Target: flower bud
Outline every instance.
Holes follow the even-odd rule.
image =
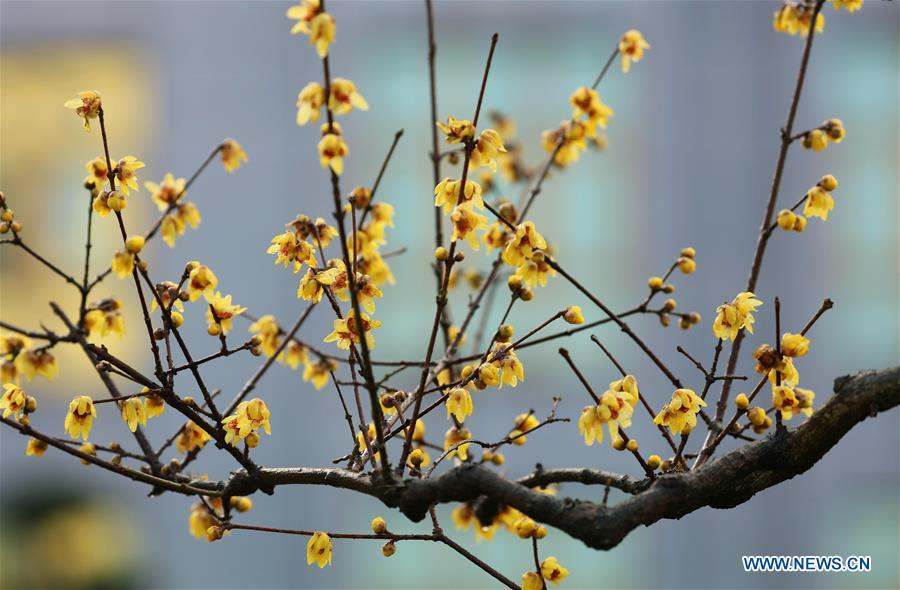
[[[651,289],[656,290],[660,289],[663,284],[663,278],[656,276],[651,276],[648,280],[648,285]]]
[[[224,528],[217,526],[210,526],[206,531],[206,535],[207,541],[212,542],[219,540],[223,537],[224,533]]]
[[[396,552],[396,546],[394,541],[389,541],[382,546],[382,553],[384,557],[389,557],[393,556]]]
[[[650,468],[655,470],[661,465],[662,461],[659,455],[654,454],[649,456],[647,460],[647,463]]]
[[[584,318],[582,314],[579,306],[570,306],[564,311],[563,318],[567,323],[576,325],[584,323]]]
[[[116,212],[120,212],[127,207],[127,203],[125,195],[121,191],[113,191],[108,194],[107,203],[108,208]]]
[[[740,393],[735,399],[735,404],[739,410],[746,410],[749,406],[749,398],[744,393]]]
[[[230,504],[236,511],[241,513],[248,512],[252,507],[252,501],[250,498],[242,496],[235,496],[230,499]]]
[[[534,520],[528,517],[523,517],[515,522],[514,526],[516,533],[520,538],[525,539],[531,537],[537,527],[537,525]]]
[[[128,237],[125,242],[126,248],[129,252],[133,254],[137,254],[143,249],[145,242],[144,237],[139,235],[134,235]]]
[[[372,520],[371,525],[372,531],[376,534],[381,535],[386,533],[387,529],[386,521],[381,517],[377,517]]]
[[[616,438],[611,443],[614,450],[621,451],[626,448],[626,444],[623,438]]]
[[[692,247],[686,247],[681,250],[680,255],[687,258],[693,259],[696,255],[696,250]]]
[[[83,453],[90,456],[96,456],[96,448],[94,444],[86,442],[80,445],[78,450]],[[89,465],[92,463],[85,459],[81,458],[80,462],[85,465]]]
[[[626,443],[626,447],[628,451],[634,452],[638,450],[639,446],[638,442],[634,439],[631,439]]]
[[[441,246],[441,247],[436,248],[434,255],[438,261],[446,261],[449,256],[447,249]]]
[[[249,448],[256,448],[259,444],[261,439],[260,435],[256,432],[252,430],[245,439],[245,442]]]
[[[777,219],[777,223],[780,228],[786,231],[794,230],[793,229],[796,222],[796,215],[791,211],[786,209],[782,209],[778,214]]]
[[[696,262],[691,258],[685,256],[681,256],[677,261],[678,266],[680,271],[685,274],[689,274],[694,272],[696,268]]]

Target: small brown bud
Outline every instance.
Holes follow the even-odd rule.
[[[505,202],[499,206],[499,212],[504,219],[511,223],[515,223],[518,218],[518,213],[515,206],[509,202]]]
[[[255,357],[259,357],[262,353],[262,351],[260,347],[253,347],[250,349],[250,353]]]
[[[164,339],[166,334],[165,330],[161,328],[157,328],[154,332],[154,339],[160,341]]]
[[[389,557],[393,556],[396,552],[396,546],[394,541],[389,541],[382,546],[382,552],[385,557]]]
[[[38,406],[37,400],[32,396],[27,396],[24,408],[25,413],[32,413],[36,411]]]
[[[462,262],[465,258],[465,253],[461,251],[457,251],[454,256],[454,260],[457,262]]]

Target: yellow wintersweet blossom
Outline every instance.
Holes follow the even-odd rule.
[[[589,446],[596,442],[602,445],[603,437],[603,425],[606,425],[613,440],[619,437],[619,427],[626,428],[630,427],[633,413],[634,398],[631,392],[624,388],[618,389],[613,387],[619,382],[610,383],[610,389],[601,395],[599,404],[587,406],[583,409],[578,424],[580,434],[584,437],[585,444]]]
[[[465,427],[459,427],[453,426],[445,434],[444,451],[451,451],[447,455],[448,459],[458,456],[460,460],[465,461],[469,458],[467,453],[470,443],[462,442],[471,439],[471,432]]]
[[[325,532],[317,531],[310,538],[307,544],[307,564],[316,563],[320,569],[331,564],[332,558],[332,542],[329,536]]]
[[[299,92],[296,105],[298,109],[296,121],[299,126],[304,126],[310,121],[315,122],[319,119],[321,108],[325,102],[325,90],[323,86],[316,82],[310,82]]]
[[[336,31],[335,21],[331,15],[325,12],[321,12],[313,18],[310,24],[309,40],[310,44],[314,45],[320,58],[326,58],[330,45],[334,40]]]
[[[783,385],[794,386],[798,384],[800,378],[799,373],[794,365],[792,357],[786,356],[774,365],[768,372],[768,378],[771,384],[775,385],[779,383]]]
[[[184,194],[185,186],[186,182],[184,178],[175,179],[172,173],[167,173],[164,178],[161,184],[148,181],[144,183],[145,188],[151,193],[152,199],[160,211],[165,211],[174,205]]]
[[[505,247],[502,257],[504,262],[511,266],[520,266],[531,258],[535,250],[546,250],[547,246],[547,242],[537,230],[533,222],[527,221],[520,224],[516,228],[515,234]]]
[[[337,268],[333,268],[318,272],[311,267],[300,281],[297,293],[298,298],[314,302],[319,302],[323,295],[326,287],[334,283],[338,276],[342,274],[346,277],[346,272]]]
[[[781,344],[782,352],[785,356],[792,357],[800,357],[804,356],[808,353],[810,341],[804,336],[800,334],[786,333],[782,335]]]
[[[478,380],[486,386],[494,386],[500,384],[500,371],[498,365],[490,363],[483,363],[478,369]]]
[[[144,397],[145,401],[145,406],[148,418],[152,418],[160,416],[164,414],[166,405],[162,397],[156,394],[149,394]],[[150,392],[148,387],[142,388],[142,393]]]
[[[258,398],[240,403],[235,410],[235,414],[227,417],[222,420],[226,434],[225,438],[226,442],[236,446],[239,441],[247,438],[251,432],[256,432],[262,427],[267,434],[271,435],[270,412],[263,400]]]
[[[331,81],[330,90],[330,94],[328,99],[329,109],[336,115],[342,115],[350,112],[355,108],[366,112],[370,106],[364,98],[357,90],[356,86],[352,81],[342,78],[335,78]]]
[[[309,34],[309,22],[321,11],[320,0],[301,0],[299,5],[290,7],[286,12],[286,16],[290,19],[297,20],[290,32],[292,34],[302,33]]]
[[[54,380],[58,374],[58,367],[56,359],[52,353],[48,350],[35,349],[25,351],[17,355],[15,362],[16,369],[19,374],[24,375],[29,382],[36,376],[42,376],[49,381]]]
[[[360,338],[356,319],[355,311],[351,309],[343,319],[335,319],[333,323],[333,331],[324,338],[324,342],[337,342],[338,349],[349,350],[351,344],[360,344]],[[362,330],[365,336],[367,346],[370,350],[375,348],[375,341],[374,336],[371,331],[381,326],[382,322],[368,318],[370,317],[364,313],[361,316]]]
[[[261,351],[269,358],[274,355],[281,342],[281,330],[274,315],[268,314],[262,316],[256,321],[250,325],[249,330],[254,335],[259,338]]]
[[[521,278],[527,287],[532,288],[538,285],[545,287],[549,276],[555,276],[556,272],[548,263],[544,252],[535,250],[529,259],[522,263],[513,275]]]
[[[86,163],[85,167],[88,174],[84,180],[85,184],[93,184],[95,188],[99,189],[108,182],[108,177],[109,171],[105,157],[99,156]]]
[[[188,263],[192,268],[190,272],[187,285],[190,301],[196,301],[201,295],[209,302],[211,302],[216,291],[218,280],[216,276],[209,267],[203,265],[196,261]]]
[[[602,128],[606,129],[610,117],[614,116],[614,110],[607,105],[603,103],[597,91],[582,85],[574,91],[570,96],[569,102],[573,109],[572,119],[574,120],[584,117],[590,122],[585,131],[588,131],[588,135],[592,136],[596,135],[595,129],[598,125]]]
[[[316,362],[308,363],[305,365],[304,372],[302,377],[304,381],[311,382],[317,391],[322,389],[327,383],[329,379],[331,371],[335,370],[336,366],[333,362],[326,359],[322,359]]]
[[[26,452],[26,456],[32,456],[39,457],[43,456],[49,445],[46,441],[32,437],[27,441]]]
[[[111,270],[115,273],[120,280],[131,276],[134,270],[134,255],[125,249],[115,251],[111,264]]]
[[[527,571],[522,576],[522,590],[544,590],[544,583],[540,575],[533,571]]]
[[[242,163],[248,161],[247,155],[244,151],[239,143],[235,139],[228,138],[220,145],[220,158],[226,171],[231,173],[238,169]]]
[[[226,334],[231,330],[233,318],[244,313],[248,308],[232,304],[232,295],[223,296],[218,292],[216,292],[207,310],[207,322],[209,327],[216,326],[220,327],[222,332]]]
[[[219,525],[219,521],[202,502],[192,505],[189,517],[189,530],[192,536],[198,539],[205,539],[210,540],[207,536],[207,530],[211,527]],[[214,498],[212,504],[215,508],[217,503],[221,502],[221,498]]]
[[[31,341],[27,336],[13,332],[7,333],[0,333],[0,355],[14,357],[20,352],[31,346]]]
[[[796,414],[802,413],[807,416],[811,416],[813,411],[812,406],[815,395],[813,391],[783,385],[772,387],[772,402],[775,409],[780,412],[782,418],[789,421]]]
[[[696,425],[696,417],[701,408],[708,405],[692,390],[688,389],[678,389],[673,392],[671,400],[665,405],[654,419],[654,424],[668,426],[673,435],[688,434]]]
[[[127,195],[133,190],[138,191],[139,189],[138,179],[135,171],[145,167],[145,163],[137,160],[134,156],[126,156],[117,161],[114,169],[115,177],[119,181],[121,190]]]
[[[831,194],[824,189],[819,184],[809,189],[807,193],[803,214],[808,217],[818,217],[827,222],[828,214],[834,207],[834,199]]]
[[[132,397],[121,403],[122,418],[127,424],[131,431],[135,432],[139,423],[146,426],[147,420],[147,415],[144,400],[140,397]]]
[[[78,93],[78,98],[71,99],[65,102],[63,106],[74,110],[76,115],[83,119],[84,128],[86,132],[90,132],[90,120],[97,118],[102,108],[102,103],[100,93],[96,91],[83,91]]]
[[[93,419],[97,417],[97,412],[92,399],[88,396],[78,396],[71,401],[65,418],[64,427],[66,432],[74,439],[82,437],[84,441],[88,439],[93,423]]]
[[[199,211],[193,202],[186,201],[177,203],[174,207],[174,211],[165,216],[161,224],[161,234],[165,242],[170,248],[175,246],[177,236],[184,235],[187,225],[190,225],[192,229],[196,229],[202,221]]]
[[[368,276],[379,286],[386,283],[393,285],[395,284],[395,279],[388,264],[384,260],[380,253],[376,251],[369,253],[364,253],[357,264],[357,271]]]
[[[84,318],[84,326],[88,333],[88,338],[93,338],[104,337],[110,334],[118,335],[121,338],[125,333],[125,319],[121,312],[123,305],[121,301],[115,298],[108,298],[91,305]]]
[[[478,241],[476,231],[487,226],[487,217],[476,212],[472,201],[467,201],[456,206],[451,215],[451,220],[453,229],[451,237],[452,241],[466,240],[472,249],[477,251],[480,247]]]
[[[524,365],[517,356],[515,350],[509,345],[504,345],[499,343],[495,343],[495,348],[491,358],[493,358],[492,365],[498,368],[500,372],[500,380],[499,387],[502,388],[503,384],[507,384],[515,388],[519,380],[524,381]]]
[[[742,292],[737,295],[731,303],[720,305],[717,309],[717,315],[713,325],[713,331],[715,336],[723,340],[734,340],[741,329],[745,328],[749,333],[753,333],[753,324],[755,320],[752,314],[763,303],[751,292]]]
[[[27,400],[27,396],[24,391],[17,385],[13,383],[5,383],[4,386],[5,391],[0,399],[0,407],[3,411],[3,419],[11,415],[17,418],[25,407]]]
[[[349,154],[349,149],[346,143],[340,134],[336,133],[325,133],[318,144],[318,151],[322,168],[329,167],[335,174],[340,175],[343,171],[343,158]]]
[[[569,572],[566,568],[562,567],[554,556],[551,556],[542,561],[541,566],[541,575],[547,580],[556,585],[568,576]]]
[[[590,118],[586,122],[569,120],[561,122],[559,128],[544,131],[542,135],[542,146],[548,154],[555,154],[554,162],[557,166],[564,167],[577,161],[583,151],[587,149],[587,137],[592,137],[596,135],[596,125],[601,119],[596,119],[592,125]]]
[[[792,35],[800,34],[804,38],[808,35],[812,17],[813,9],[811,5],[790,3],[786,1],[774,14],[773,27],[776,32],[786,33]],[[824,30],[825,22],[825,17],[820,12],[817,16],[815,26],[815,32],[820,33]]]
[[[865,0],[832,0],[835,11],[843,8],[847,10],[847,12],[852,13],[861,8]]]
[[[488,227],[482,238],[482,240],[487,247],[489,253],[498,248],[504,248],[511,237],[511,232],[508,231],[506,226],[499,221],[493,221]]]
[[[642,59],[645,48],[649,50],[650,46],[638,30],[633,29],[624,33],[619,42],[618,49],[622,56],[622,72],[629,73],[631,62],[638,62]]]
[[[454,180],[448,177],[441,181],[434,189],[435,201],[435,207],[443,207],[443,212],[446,214],[450,213],[452,209],[461,203],[460,196],[460,188],[461,180]],[[462,203],[471,203],[479,209],[484,210],[483,193],[481,185],[474,181],[467,179],[465,189],[463,196]]]
[[[187,421],[183,427],[176,439],[175,444],[178,451],[183,454],[198,448],[202,448],[211,437],[208,433],[192,421]]]
[[[474,522],[478,522],[473,509],[469,504],[461,504],[451,511],[451,519],[454,523],[454,527],[458,530],[469,530]]]
[[[448,123],[436,122],[438,129],[443,133],[448,144],[454,144],[471,141],[475,137],[476,129],[470,120],[462,120],[449,116],[447,122]]]
[[[497,160],[501,154],[507,151],[500,134],[495,130],[491,129],[487,129],[481,132],[473,150],[470,156],[470,166],[473,168],[481,166],[486,167],[495,172],[497,169]]]
[[[473,404],[471,396],[465,388],[458,387],[450,390],[447,394],[446,407],[448,420],[453,415],[458,422],[463,422],[467,417],[473,413]]]
[[[93,210],[101,217],[106,217],[113,211],[119,211],[124,210],[127,206],[127,201],[125,195],[120,191],[111,191],[103,190],[93,199],[92,206]]]
[[[300,363],[307,364],[310,362],[307,348],[302,344],[292,339],[287,344],[277,360],[295,370]]]
[[[316,268],[315,251],[313,246],[304,240],[296,233],[292,231],[287,231],[272,238],[271,245],[267,248],[266,252],[270,254],[277,254],[274,265],[282,264],[284,268],[287,268],[289,263],[293,263],[293,272],[298,273],[303,263],[308,264],[311,268]]]

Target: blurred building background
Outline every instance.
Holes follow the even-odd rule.
[[[501,33],[484,106],[514,116],[530,163],[541,161],[540,133],[570,115],[566,100],[574,87],[591,82],[623,31],[638,27],[653,47],[626,77],[615,66],[599,90],[614,110],[607,152],[586,154],[575,167],[550,179],[532,214],[565,265],[617,310],[643,299],[647,276],[661,274],[683,245],[698,248],[698,272],[675,277],[679,307],[703,313],[702,325],[686,333],[646,317],[631,323],[690,384],[700,382],[692,366],[674,351],[678,343],[705,361],[712,355],[714,308],[744,287],[803,42],[772,30],[772,2],[436,2],[440,116],[471,117],[491,32]],[[65,269],[80,269],[86,211],[83,164],[100,153],[99,133],[85,134],[63,102],[84,88],[102,91],[114,157],[131,153],[147,163],[139,178],[159,182],[167,171],[187,177],[223,137],[237,138],[250,161],[232,176],[213,165],[188,193],[204,215],[201,228],[181,238],[173,251],[159,241],[147,247],[155,279],[177,279],[186,260],[199,259],[217,271],[222,289],[256,314],[275,313],[286,326],[305,304],[294,297],[298,277],[272,265],[266,244],[295,214],[330,216],[330,188],[316,156],[317,127],[294,124],[296,92],[322,71],[304,36],[290,36],[285,2],[15,2],[0,3],[2,86],[0,90],[0,184],[34,245]],[[791,205],[826,172],[839,178],[835,209],[827,224],[811,219],[805,234],[774,234],[757,294],[766,301],[740,368],[751,372],[750,350],[773,337],[772,298],[782,297],[786,329],[799,329],[826,296],[837,305],[814,329],[811,353],[798,364],[803,384],[827,400],[834,378],[857,370],[895,365],[898,361],[898,14],[896,3],[871,1],[852,15],[825,7],[826,31],[816,42],[797,121],[798,131],[839,116],[848,138],[820,153],[791,150],[782,187],[782,205]],[[306,567],[304,539],[242,532],[211,546],[188,535],[189,499],[170,494],[148,500],[145,488],[50,451],[40,460],[24,456],[25,438],[3,428],[0,491],[3,587],[305,588],[491,588],[491,580],[442,547],[404,543],[388,562],[373,542],[336,543],[333,568]],[[857,427],[811,471],[726,512],[706,509],[634,532],[612,552],[595,552],[553,531],[542,548],[572,570],[564,587],[679,588],[885,588],[898,586],[898,425],[895,411]],[[354,81],[372,108],[341,119],[351,149],[342,186],[370,185],[396,129],[406,130],[378,194],[398,210],[389,245],[410,250],[390,261],[397,279],[378,306],[378,359],[422,358],[433,307],[430,141],[425,15],[423,2],[333,2],[328,7],[338,20],[332,72]],[[347,449],[340,408],[331,388],[318,392],[284,367],[275,367],[257,389],[273,410],[273,433],[255,452],[263,465],[327,466]],[[543,417],[554,395],[562,395],[561,415],[576,417],[587,398],[551,345],[524,350],[525,384],[477,395],[472,429],[486,439],[502,438],[516,414],[532,408]],[[259,498],[243,523],[360,532],[376,514],[385,516],[393,530],[425,531],[369,499],[327,489],[297,487]],[[60,329],[45,300],[78,305],[59,279],[6,246],[2,255],[2,318],[16,323]],[[546,428],[509,453],[503,471],[518,477],[539,462],[549,466],[587,466],[638,473],[626,455],[581,444],[575,423]],[[61,378],[29,385],[42,404],[32,423],[61,435],[65,405],[74,394],[104,396],[89,364],[77,351],[60,352]],[[739,561],[743,554],[872,555],[873,572],[865,574],[743,574]],[[628,339],[609,327],[597,330],[658,408],[671,389]],[[581,303],[589,321],[602,316],[559,278],[510,318],[521,334],[563,305]],[[477,547],[469,531],[457,538],[512,578],[531,566],[528,548],[505,533]],[[583,335],[563,341],[597,387],[615,378],[615,372]],[[235,356],[208,372],[208,382],[230,398],[259,362]],[[112,407],[103,405],[92,439],[134,444]],[[148,367],[140,322],[131,314],[128,338],[109,344],[140,367]],[[113,223],[96,219],[95,267],[106,263],[118,241]],[[190,344],[205,355],[219,345],[205,334],[203,313],[190,309],[186,323]],[[129,227],[147,227],[157,214],[144,189],[128,202]],[[228,458],[207,450],[195,467],[218,479],[235,467]],[[321,308],[302,331],[313,342],[330,331],[330,313]],[[132,284],[112,278],[97,295],[115,294],[136,310]],[[648,420],[632,428],[648,453],[664,451]],[[147,429],[162,441],[180,422],[171,410]],[[447,424],[438,411],[428,419],[429,438],[440,440]],[[572,485],[560,493],[597,500],[603,490]],[[452,297],[455,315],[462,316],[468,291],[460,286]],[[470,253],[466,265],[487,267],[487,257]],[[407,372],[397,383],[412,389],[416,376]],[[448,530],[450,506],[439,510]]]

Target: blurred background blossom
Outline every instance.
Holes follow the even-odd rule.
[[[685,379],[698,377],[673,348],[680,343],[703,360],[711,356],[713,309],[743,287],[800,55],[801,41],[771,30],[776,2],[436,2],[440,115],[471,116],[490,33],[501,33],[486,96],[486,108],[515,117],[528,163],[541,161],[540,133],[568,116],[568,93],[591,81],[623,31],[638,27],[653,47],[626,77],[615,67],[600,87],[601,97],[617,111],[608,131],[610,146],[551,178],[532,216],[567,266],[617,310],[643,298],[647,276],[662,273],[683,245],[698,248],[698,272],[676,278],[678,307],[703,313],[703,325],[685,333],[647,317],[632,323]],[[213,166],[189,191],[204,219],[171,250],[158,240],[147,248],[155,279],[176,279],[187,260],[198,259],[217,271],[221,288],[256,314],[273,313],[285,324],[304,306],[294,298],[297,276],[272,267],[265,245],[296,214],[330,216],[329,185],[316,157],[317,128],[294,125],[296,92],[321,76],[321,66],[303,37],[291,37],[285,2],[16,2],[0,3],[0,184],[34,244],[65,269],[80,268],[87,200],[83,164],[101,152],[97,133],[86,134],[62,103],[82,89],[102,92],[114,157],[131,154],[148,163],[140,179],[160,182],[167,171],[187,177],[225,136],[239,139],[251,160],[232,176]],[[835,376],[898,363],[898,10],[895,2],[870,1],[854,15],[825,8],[826,30],[816,42],[796,129],[839,116],[848,130],[846,141],[819,153],[791,150],[782,189],[783,204],[792,204],[826,172],[837,175],[836,208],[826,225],[812,219],[804,234],[775,234],[757,292],[766,301],[740,370],[750,371],[749,350],[772,337],[771,298],[781,296],[788,330],[798,328],[827,296],[837,305],[813,331],[813,349],[799,367],[807,386],[826,399]],[[373,543],[337,543],[333,568],[304,566],[304,540],[241,532],[211,546],[188,535],[189,499],[170,494],[148,500],[145,489],[50,450],[40,461],[24,455],[25,439],[5,428],[0,436],[1,585],[8,588],[488,587],[491,580],[439,546],[404,544],[388,562]],[[790,588],[898,587],[898,432],[895,412],[860,426],[808,473],[729,511],[704,510],[634,532],[614,551],[600,554],[552,531],[544,549],[572,570],[565,587]],[[408,246],[409,253],[390,261],[398,282],[379,304],[378,359],[421,358],[433,307],[431,173],[425,14],[423,2],[331,2],[339,31],[332,52],[332,71],[355,82],[372,109],[341,120],[351,148],[342,185],[371,184],[395,130],[406,129],[378,195],[398,208],[389,248]],[[276,368],[258,390],[272,409],[272,434],[256,451],[266,465],[326,465],[347,450],[339,405],[327,389],[317,393],[288,369]],[[525,385],[475,395],[474,433],[500,439],[517,414],[531,408],[545,416],[552,395],[563,395],[562,414],[575,417],[586,399],[551,345],[524,350]],[[423,531],[370,499],[323,489],[287,488],[257,500],[244,522],[358,532],[378,513],[397,531]],[[78,303],[56,278],[14,250],[2,249],[2,318],[59,329],[44,302]],[[540,462],[555,466],[585,465],[636,473],[625,455],[580,443],[575,424],[548,427],[508,454],[504,471],[516,477]],[[87,359],[60,349],[61,378],[30,385],[42,405],[32,423],[60,434],[65,405],[74,394],[102,395]],[[738,561],[743,554],[872,555],[870,574],[743,574]],[[671,390],[628,339],[608,327],[596,331],[658,406]],[[588,321],[601,317],[558,278],[511,316],[521,334],[564,304],[581,303]],[[502,534],[476,547],[469,533],[459,533],[465,544],[510,576],[530,566],[521,541]],[[585,336],[564,341],[591,381],[601,386],[617,376]],[[217,366],[208,379],[230,395],[255,368],[257,360],[235,357]],[[146,367],[139,319],[130,314],[126,339],[109,341],[122,356]],[[93,440],[132,442],[112,407],[101,407]],[[129,227],[148,227],[157,213],[144,189],[128,205]],[[105,262],[118,242],[114,224],[96,222],[95,260]],[[197,351],[215,351],[199,313],[186,314],[189,342]],[[234,467],[228,458],[208,451],[196,467],[219,479]],[[110,279],[97,296],[118,295],[133,312],[138,306],[130,284]],[[330,330],[330,315],[321,309],[303,329],[312,342]],[[160,441],[181,423],[171,410],[149,430]],[[648,453],[659,443],[648,421],[633,428]],[[571,486],[560,493],[594,499],[603,491]],[[459,316],[469,293],[461,285],[451,297]],[[427,422],[436,439],[447,425],[437,412]],[[488,266],[486,257],[469,254],[466,267]],[[450,506],[440,510],[448,530]],[[398,381],[411,389],[414,375]]]

